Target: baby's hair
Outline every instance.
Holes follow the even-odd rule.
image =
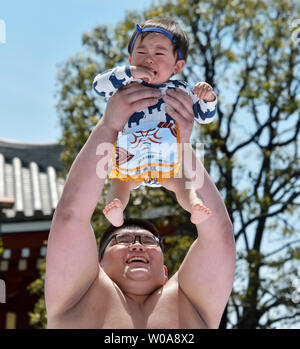
[[[178,46],[182,53],[182,59],[186,62],[187,60],[189,44],[189,40],[187,35],[181,27],[175,20],[168,18],[159,18],[147,20],[144,24],[140,25],[141,28],[152,27],[163,29],[170,33],[176,41],[177,46]],[[131,54],[130,50],[132,42],[134,38],[137,33],[137,28],[133,34],[129,42],[128,49],[129,54]],[[140,34],[142,40],[148,35],[153,32],[144,32]],[[178,47],[174,47],[174,55],[175,53]]]

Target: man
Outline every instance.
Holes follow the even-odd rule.
[[[231,291],[234,277],[235,249],[231,223],[223,202],[216,188],[204,168],[204,184],[197,192],[214,214],[197,226],[198,237],[191,247],[177,273],[168,281],[166,268],[163,264],[163,254],[160,244],[155,242],[154,234],[150,227],[130,225],[126,227],[121,227],[109,234],[104,247],[100,245],[101,259],[99,264],[95,236],[90,224],[91,217],[102,192],[108,163],[117,134],[134,112],[157,103],[161,93],[155,89],[135,83],[119,90],[110,100],[103,116],[73,163],[53,219],[48,244],[45,291],[46,304],[49,328],[217,328]],[[179,128],[182,141],[188,143],[193,125],[192,101],[182,90],[167,91],[163,99],[172,107],[171,116],[176,122]]]

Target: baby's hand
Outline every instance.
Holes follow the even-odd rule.
[[[216,96],[212,88],[208,83],[204,82],[200,82],[196,84],[193,90],[193,91],[198,98],[201,99],[205,100],[208,102],[214,101],[216,98]]]
[[[138,66],[130,66],[130,70],[132,75],[135,79],[140,79],[148,83],[150,83],[153,78],[155,77],[155,73],[152,71],[144,67]]]

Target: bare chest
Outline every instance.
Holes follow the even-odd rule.
[[[173,289],[165,290],[154,293],[143,307],[138,307],[128,303],[121,293],[112,292],[106,298],[104,302],[99,300],[99,294],[95,293],[91,293],[59,321],[54,327],[65,328],[111,329],[113,328],[124,329],[179,329],[183,328],[190,329],[197,329],[206,327],[204,323],[196,310],[182,292]]]

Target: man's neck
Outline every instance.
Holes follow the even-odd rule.
[[[139,295],[127,293],[125,294],[124,292],[124,295],[126,299],[127,300],[129,305],[135,305],[139,307],[140,308],[144,306],[147,300],[150,296],[149,294],[147,295]]]

